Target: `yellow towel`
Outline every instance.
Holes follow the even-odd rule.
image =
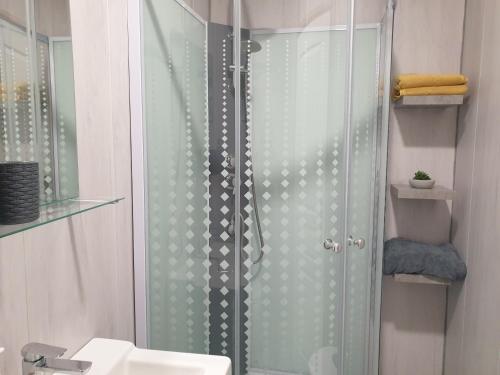
[[[408,88],[406,89],[399,89],[395,88],[393,95],[393,100],[395,101],[399,99],[403,96],[418,96],[441,95],[465,95],[468,90],[468,86],[464,84],[465,85],[449,86],[427,87]]]
[[[396,77],[395,86],[398,89],[404,89],[422,87],[448,86],[463,85],[467,84],[468,80],[466,76],[459,74],[437,74],[433,75],[421,74],[403,74]]]

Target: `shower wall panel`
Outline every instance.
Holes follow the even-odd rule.
[[[148,208],[149,320],[149,340],[152,348],[201,353],[208,353],[209,339],[209,266],[208,145],[206,51],[206,26],[174,1],[146,0],[144,4],[144,42],[145,110],[148,194],[147,199]]]

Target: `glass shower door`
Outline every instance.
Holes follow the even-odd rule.
[[[379,126],[378,118],[379,84],[379,70],[380,26],[376,25],[361,25],[355,28],[354,37],[350,131],[348,149],[348,177],[346,184],[348,191],[346,195],[346,220],[347,236],[345,240],[346,250],[345,268],[344,309],[343,366],[345,374],[368,374],[370,356],[369,348],[372,331],[373,298],[374,294],[371,286],[375,284],[373,278],[376,243],[374,239],[376,225],[375,214],[378,170],[377,165]]]
[[[371,366],[370,344],[374,334],[375,287],[375,214],[380,143],[379,99],[382,92],[380,84],[380,65],[381,31],[379,22],[342,26],[342,17],[333,11],[324,25],[290,27],[294,12],[292,4],[281,17],[258,17],[284,9],[255,7],[251,1],[243,1],[244,31],[249,30],[249,42],[242,36],[242,54],[248,58],[242,77],[245,108],[244,145],[241,160],[242,192],[245,197],[242,212],[244,266],[242,286],[245,292],[245,313],[242,317],[245,340],[244,357],[247,373],[257,375],[263,374],[360,375],[369,373]],[[373,13],[370,18],[381,20]]]
[[[247,369],[250,374],[261,374],[275,371],[291,374],[336,374],[340,356],[344,255],[342,251],[344,232],[344,183],[346,172],[344,157],[344,127],[346,47],[345,31],[327,30],[304,32],[285,31],[252,31],[251,38],[263,48],[251,56],[249,73],[246,77],[248,114],[246,151],[250,155],[245,162],[243,186],[255,184],[248,192],[248,203],[244,208],[245,222],[251,230],[245,231],[245,244],[243,250],[249,260],[244,282],[247,298],[248,320],[245,326],[248,339]],[[262,243],[259,239],[257,219],[260,223]]]

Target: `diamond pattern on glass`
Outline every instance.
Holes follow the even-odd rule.
[[[362,32],[358,31],[356,35],[359,48],[363,47],[363,51],[369,58],[365,60],[363,73],[366,78],[354,80],[353,85],[354,92],[361,92],[365,94],[353,97],[353,110],[350,150],[351,159],[348,216],[351,234],[356,238],[362,237],[367,241],[363,251],[351,251],[347,264],[346,317],[347,333],[345,339],[345,350],[346,354],[345,371],[352,373],[363,372],[363,366],[358,359],[367,356],[366,349],[359,344],[365,341],[369,331],[367,317],[369,313],[369,305],[365,302],[370,299],[372,278],[370,271],[372,267],[372,248],[373,226],[372,220],[374,213],[375,171],[376,153],[378,88],[376,84],[368,85],[377,81],[377,37],[374,30],[367,30]],[[361,49],[354,53],[361,54]]]
[[[207,65],[207,44],[201,46],[202,32],[179,40],[179,35],[188,35],[179,20],[175,36],[167,34],[164,39],[177,54],[150,61],[145,70],[147,84],[148,142],[155,145],[148,156],[150,217],[151,317],[153,342],[159,347],[175,350],[208,352],[234,356],[234,267],[239,266],[242,271],[242,322],[241,361],[247,370],[256,368],[275,369],[288,373],[310,373],[325,349],[336,364],[339,353],[341,283],[336,281],[343,275],[341,258],[324,251],[320,243],[327,237],[343,239],[344,197],[343,185],[346,175],[344,167],[345,33],[341,31],[251,35],[261,43],[263,50],[251,55],[244,83],[246,106],[243,134],[241,212],[234,214],[234,138],[232,80],[229,71],[232,43],[230,36],[218,41],[221,54],[216,67],[219,80],[213,83],[221,108],[212,108],[210,120],[216,124],[209,137],[207,103],[200,100],[199,76],[208,73],[197,66],[194,54],[201,53]],[[369,187],[360,179],[370,170],[374,122],[361,116],[354,119],[352,181],[362,186],[352,191],[352,230],[363,232],[370,227],[366,223],[366,209],[370,204]],[[355,352],[361,328],[357,329],[356,322],[364,321],[361,297],[366,291],[359,283],[363,259],[349,260],[348,281],[359,285],[348,291],[348,308],[352,315],[346,338],[347,349]],[[234,223],[242,219],[242,265],[234,265]],[[259,245],[254,198],[259,208],[265,256],[254,265],[259,253]],[[177,5],[169,4],[164,7],[181,20]],[[363,103],[361,113],[375,113],[370,104]],[[201,102],[205,112],[196,114]],[[347,368],[355,370],[348,357]],[[154,29],[148,31],[154,40]]]
[[[219,317],[214,317],[214,324],[213,331],[221,335],[218,339],[218,347],[214,348],[215,352],[224,355],[228,355],[230,341],[228,341],[230,334],[228,330],[229,326],[223,316],[229,316],[233,305],[228,294],[228,288],[234,282],[229,268],[231,256],[230,246],[233,250],[235,248],[227,243],[233,241],[227,231],[234,227],[234,213],[232,208],[233,194],[233,172],[229,161],[232,156],[228,153],[229,141],[228,137],[230,124],[228,118],[230,87],[229,67],[231,59],[229,55],[230,53],[231,45],[228,39],[224,38],[222,41],[222,65],[220,66],[222,79],[221,85],[222,103],[221,111],[219,120],[222,126],[221,145],[220,149],[222,162],[221,164],[222,170],[220,174],[222,178],[221,184],[220,205],[215,201],[212,203],[220,207],[219,210],[222,215],[216,230],[221,232],[220,237],[222,240],[222,244],[218,246],[219,260],[219,265],[218,280],[220,288],[216,293],[216,300],[219,301],[220,313]]]
[[[38,56],[38,72],[40,99],[40,109],[41,133],[38,140],[40,149],[40,167],[42,180],[41,199],[48,202],[55,199],[56,189],[56,179],[54,173],[54,155],[53,153],[54,147],[52,127],[52,114],[50,92],[49,76],[48,45],[39,41],[37,44]]]
[[[333,348],[335,363],[338,359],[340,285],[336,280],[342,273],[341,257],[335,257],[323,249],[322,242],[326,237],[339,238],[342,234],[343,196],[342,183],[344,176],[341,141],[344,134],[344,121],[345,57],[341,52],[346,45],[343,32],[330,31],[325,33],[317,32],[274,34],[255,34],[254,38],[263,46],[262,51],[252,55],[251,76],[259,78],[251,81],[251,146],[253,158],[252,168],[265,241],[265,256],[258,268],[248,274],[252,279],[249,298],[250,368],[272,368],[289,373],[310,373],[309,363],[323,347]],[[247,238],[255,240],[255,232]]]
[[[0,131],[2,147],[1,150],[1,160],[6,161],[10,161],[10,150],[8,118],[8,101],[7,90],[3,89],[0,92],[1,105],[0,110],[0,122],[1,126]],[[4,53],[3,49],[0,49],[0,81],[2,84],[2,86],[6,86],[7,78],[6,69],[4,68],[5,64]]]
[[[168,28],[162,29],[161,36],[151,23],[150,9],[145,8],[144,32],[150,42],[145,45],[145,121],[147,142],[148,204],[148,234],[150,289],[149,308],[150,320],[150,344],[154,348],[188,352],[209,353],[210,287],[209,270],[211,266],[210,256],[209,177],[208,143],[207,70],[207,49],[204,25],[189,17],[185,9],[175,2],[157,3],[155,10],[172,20]]]

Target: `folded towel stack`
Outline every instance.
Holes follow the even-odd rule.
[[[433,245],[400,238],[394,238],[385,242],[384,246],[383,269],[383,273],[387,275],[396,274],[416,274],[425,275],[443,278],[454,281],[460,281],[465,279],[467,272],[467,268],[455,247],[451,244]]]
[[[395,83],[393,95],[393,100],[397,100],[404,96],[418,96],[441,95],[463,95],[467,93],[468,89],[467,85],[468,79],[464,75],[456,74],[425,75],[423,74],[404,74],[397,77]]]

